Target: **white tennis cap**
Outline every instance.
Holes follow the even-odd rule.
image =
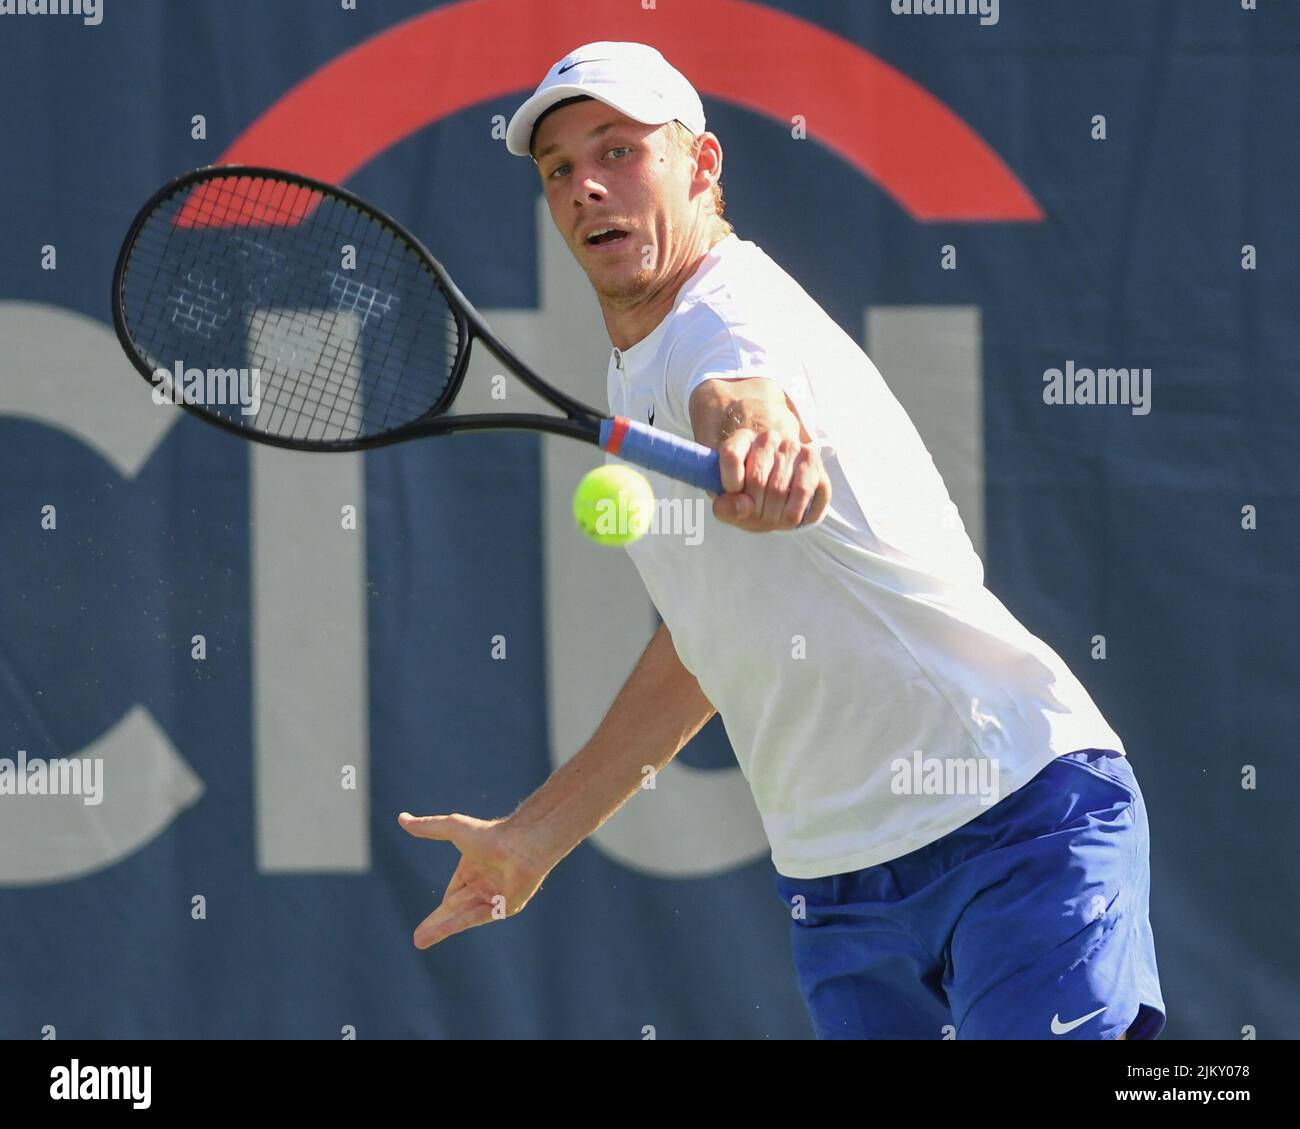
[[[699,95],[687,79],[664,59],[660,51],[641,43],[600,41],[587,44],[569,53],[551,68],[532,96],[517,109],[507,128],[506,147],[512,155],[531,156],[530,145],[536,124],[546,111],[564,99],[586,96],[599,100],[635,120],[647,124],[663,124],[677,119],[695,134],[705,131],[705,115]]]

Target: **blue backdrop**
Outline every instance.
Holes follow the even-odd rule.
[[[492,435],[401,446],[365,457],[356,589],[316,609],[306,667],[361,643],[360,787],[331,803],[318,778],[277,784],[308,798],[299,828],[277,825],[269,784],[278,753],[256,721],[276,684],[259,678],[255,456],[249,446],[174,412],[164,422],[111,335],[109,280],[131,217],[168,177],[220,159],[289,91],[362,44],[438,7],[422,0],[103,2],[103,20],[0,15],[0,758],[103,755],[106,802],[100,807],[0,796],[0,1036],[35,1039],[52,1026],[60,1037],[808,1037],[767,859],[754,851],[694,869],[657,863],[642,834],[620,847],[584,844],[521,916],[419,954],[409,933],[439,899],[454,851],[409,839],[395,825],[397,811],[509,812],[572,748],[552,749],[565,655],[547,657],[556,616],[572,613],[547,593],[545,446],[533,435]],[[1123,737],[1146,793],[1152,823],[1153,917],[1169,1016],[1166,1037],[1300,1037],[1296,755],[1300,9],[1280,2],[1005,0],[992,25],[975,17],[892,14],[889,0],[782,0],[765,6],[812,30],[790,52],[856,46],[927,92],[981,139],[1040,214],[1011,218],[927,213],[887,170],[900,155],[868,148],[867,169],[818,134],[851,79],[829,65],[807,105],[808,138],[795,146],[796,99],[778,116],[756,107],[780,68],[744,64],[762,20],[748,4],[700,4],[703,42],[681,50],[716,53],[717,75],[688,68],[723,145],[728,214],[861,340],[868,310],[975,310],[978,524],[990,587],[1071,665]],[[494,134],[494,115],[509,115],[541,69],[498,81],[499,92],[386,141],[345,183],[393,212],[564,382],[543,338],[585,331],[568,312],[592,304],[572,263],[548,297],[536,177]],[[531,50],[555,59],[581,41],[627,35],[629,11],[672,60],[682,14],[670,2],[536,4],[528,21],[495,19],[511,5],[474,2],[495,34],[449,41],[381,75],[339,76],[302,150],[363,152],[392,117],[376,87],[422,97],[430,72],[496,67]],[[1042,372],[1075,364],[1150,367],[1152,411],[1043,404]],[[736,772],[716,723],[682,757],[698,773]],[[601,608],[601,631],[643,642],[646,609]],[[944,134],[921,132],[913,158],[946,163]],[[603,342],[570,362],[603,388]],[[900,107],[851,105],[866,131]],[[313,762],[335,791],[345,757]],[[984,175],[954,156],[953,185]],[[958,269],[942,269],[942,247],[955,248]]]

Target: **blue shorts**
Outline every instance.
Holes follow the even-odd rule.
[[[792,921],[792,949],[799,983],[818,1038],[925,1039],[1108,1039],[1154,1039],[1166,1021],[1149,918],[1148,827],[1143,799],[1126,757],[1113,751],[1085,750],[1060,756],[1026,784],[970,822],[917,851],[859,871],[814,879],[777,878],[777,889],[788,908],[805,899]]]

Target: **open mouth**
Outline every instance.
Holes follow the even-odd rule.
[[[601,246],[620,242],[625,240],[629,234],[626,230],[615,228],[602,228],[589,234],[585,241],[588,246]]]

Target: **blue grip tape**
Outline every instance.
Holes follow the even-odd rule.
[[[600,429],[600,448],[629,461],[714,494],[723,493],[718,456],[717,452],[693,441],[624,417],[603,420]]]

